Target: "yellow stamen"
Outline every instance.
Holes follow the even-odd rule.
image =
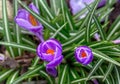
[[[55,55],[54,54],[54,50],[52,49],[48,49],[46,53],[49,54]]]
[[[36,20],[32,14],[29,14],[29,21],[33,26],[37,26],[38,24],[37,20]]]
[[[81,52],[81,56],[82,58],[87,57],[87,55],[85,51],[84,50]]]

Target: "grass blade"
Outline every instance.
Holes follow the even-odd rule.
[[[111,38],[119,28],[120,24],[120,15],[111,26],[108,32],[107,40],[111,40]]]
[[[54,9],[54,14],[57,15],[58,15],[59,9],[60,11],[60,4],[61,6],[60,1],[60,0],[55,1],[57,0],[50,0],[51,8],[53,11]]]
[[[110,63],[104,76],[103,81],[105,81],[105,80],[110,74],[113,69],[114,65],[111,63]]]
[[[56,35],[57,37],[58,32],[62,30],[66,25],[67,23],[63,24],[53,35],[54,36],[51,36],[51,38],[55,38]]]
[[[93,53],[95,56],[105,60],[116,65],[120,66],[120,63],[116,61],[108,56],[99,51],[92,49]]]
[[[55,84],[53,78],[52,78],[45,72],[41,70],[40,71],[40,75],[43,75],[44,78],[48,80],[49,84]]]
[[[21,33],[20,29],[16,23],[14,23],[15,31],[14,30],[15,36],[14,34],[17,44],[20,44],[21,42],[21,38],[20,31]],[[14,0],[14,16],[18,15],[17,14],[18,6],[17,0]],[[21,56],[21,51],[19,47],[17,50],[18,51],[18,55]]]
[[[117,67],[115,65],[115,70],[117,78],[116,77],[116,81],[117,79],[116,84],[120,84],[120,74]]]
[[[30,75],[34,74],[43,68],[43,65],[42,65],[38,67],[36,67],[36,68],[25,73],[14,80],[12,84],[17,84],[23,80],[29,78]]]
[[[67,77],[67,73],[68,67],[66,64],[63,69],[63,72],[60,73],[62,73],[60,78],[59,76],[59,79],[58,84],[64,84],[67,79],[66,75]]]
[[[6,0],[2,0],[2,12],[3,18],[4,32],[5,38],[7,42],[11,42],[12,36],[11,38],[10,29],[8,24],[7,11],[6,4]],[[11,55],[13,57],[15,57],[14,52],[12,47],[8,47]]]
[[[41,7],[42,5],[44,9],[50,18],[53,19],[54,17],[54,16],[51,12],[49,7],[48,7],[47,3],[44,3],[47,1],[43,0],[39,0],[39,1],[41,5]]]
[[[90,42],[90,30],[92,18],[94,14],[95,10],[96,9],[98,4],[100,0],[96,0],[98,1],[95,1],[94,6],[92,7],[94,7],[90,13],[89,19],[88,22],[85,33],[85,40],[86,42]],[[88,13],[88,15],[89,15],[89,14]]]
[[[20,71],[17,71],[13,73],[12,74],[8,79],[6,83],[7,84],[12,84],[15,78],[18,76],[19,72]]]
[[[104,61],[105,60],[101,59],[96,63],[98,64],[95,64],[95,65],[91,71],[90,72],[87,78],[88,81],[89,79],[96,71]]]
[[[71,80],[71,84],[75,84],[81,82],[82,81],[86,81],[87,79],[87,77],[79,79],[76,79],[72,81]],[[101,79],[105,76],[101,76],[100,75],[96,76],[92,76],[91,75],[90,80],[93,79]]]
[[[1,45],[9,46],[12,47],[19,48],[27,50],[34,52],[36,52],[36,49],[34,48],[28,47],[25,45],[18,44],[14,43],[4,42],[0,42]]]
[[[11,73],[12,71],[13,73],[14,69],[11,69],[5,72],[0,75],[0,82],[1,82],[7,78],[8,78],[8,77]]]

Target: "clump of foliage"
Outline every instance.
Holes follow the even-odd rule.
[[[120,53],[120,45],[113,43],[113,40],[119,39],[120,35],[119,27],[120,25],[120,17],[119,17],[111,24],[109,24],[109,16],[110,12],[114,9],[113,7],[114,1],[109,0],[107,4],[104,7],[97,9],[97,4],[98,4],[100,0],[96,0],[93,4],[89,5],[86,5],[86,8],[74,15],[71,14],[70,9],[69,9],[65,0],[50,0],[49,5],[47,1],[48,0],[33,0],[33,2],[39,9],[41,14],[37,14],[34,12],[26,5],[21,1],[19,0],[14,0],[14,16],[16,16],[18,9],[18,7],[22,7],[31,13],[44,27],[43,36],[44,34],[44,39],[47,40],[50,38],[54,38],[58,40],[59,40],[62,45],[63,53],[61,54],[65,57],[64,58],[62,62],[58,67],[57,65],[58,77],[54,78],[48,74],[47,74],[45,69],[46,63],[39,58],[36,53],[36,49],[38,45],[31,37],[33,34],[29,32],[18,27],[14,20],[10,21],[9,21],[7,17],[6,4],[6,0],[2,0],[2,10],[3,17],[0,21],[0,30],[1,36],[5,37],[0,41],[0,44],[6,46],[6,50],[8,51],[11,57],[10,60],[14,60],[15,62],[13,63],[16,63],[15,59],[18,57],[22,56],[25,51],[27,51],[32,54],[36,55],[32,60],[27,68],[27,71],[21,74],[20,73],[23,67],[22,68],[20,64],[18,65],[20,66],[7,68],[0,66],[0,82],[2,82],[6,81],[6,84],[17,84],[24,81],[31,81],[36,80],[46,79],[49,84],[80,84],[78,83],[84,84],[88,84],[88,83],[97,81],[101,84],[105,83],[106,84],[120,84],[120,73],[119,71],[120,61],[119,57]],[[91,48],[94,56],[93,60],[89,65],[85,66],[81,64],[76,61],[74,55],[74,50],[79,46],[83,46],[81,45],[85,45]],[[100,36],[101,41],[96,41],[94,38],[94,33],[98,33]],[[78,19],[81,15],[85,13],[87,11],[88,11],[88,13],[85,18],[79,19]],[[110,27],[107,25],[111,25]],[[9,61],[5,61],[6,63]],[[26,60],[29,59],[28,57]]]

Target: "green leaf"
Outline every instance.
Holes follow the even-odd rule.
[[[120,66],[120,63],[111,58],[103,53],[99,51],[92,49],[93,53],[95,56],[107,61],[116,65]]]
[[[70,74],[71,72],[72,76],[71,80],[78,78],[79,78],[79,75],[75,69],[70,69]],[[79,84],[81,83],[77,83],[75,84]]]
[[[115,84],[115,81],[113,77],[114,77],[114,76],[110,74],[109,77],[110,77],[112,82],[110,83]]]
[[[51,38],[55,38],[56,35],[57,37],[58,32],[62,30],[66,25],[67,23],[63,24],[51,37]]]
[[[103,59],[100,59],[95,65],[88,75],[87,79],[89,80],[89,79],[97,70],[104,61]]]
[[[79,78],[79,76],[76,70],[73,68],[74,69],[70,69],[70,74],[71,72],[72,76],[74,79]]]
[[[116,80],[116,84],[120,84],[120,74],[118,69],[115,65],[115,76],[117,77]]]
[[[94,5],[92,11],[90,13],[89,19],[87,25],[85,33],[85,40],[86,42],[90,42],[90,31],[92,18],[94,14],[95,10],[96,9],[98,4],[100,0],[98,0],[94,2]]]
[[[4,42],[0,42],[1,45],[9,46],[12,47],[19,48],[27,50],[34,52],[36,52],[36,49],[35,48],[27,47],[27,45],[23,45],[14,43]]]
[[[30,70],[20,76],[14,80],[12,84],[17,84],[24,80],[25,79],[29,78],[29,76],[34,74],[43,68],[45,67],[42,65],[38,67],[37,67],[32,70]]]
[[[105,81],[105,80],[110,74],[113,69],[114,65],[111,63],[110,63],[104,76],[103,81]]]
[[[50,0],[51,9],[52,9],[55,15],[59,15],[58,14],[60,11],[60,7],[61,5],[60,0],[55,1],[57,0]]]
[[[98,19],[94,14],[93,12],[93,16],[92,16],[94,20],[98,30],[102,39],[102,40],[106,40],[106,38],[104,30],[102,28],[101,24]],[[92,13],[92,11],[89,6],[86,5],[86,6],[91,13]]]
[[[87,81],[87,80],[86,76],[85,78],[80,78],[79,80],[79,78],[72,81],[71,80],[71,84],[75,84],[80,82],[83,81]],[[91,75],[90,80],[93,79],[101,79],[105,76],[98,75],[100,76],[92,76]]]
[[[5,39],[7,42],[11,42],[12,40],[11,33],[10,35],[10,30],[8,22],[7,14],[7,10],[6,6],[7,8],[6,4],[6,0],[2,0],[2,9],[3,21],[4,33]],[[8,47],[9,50],[12,57],[15,57],[14,52],[12,47]]]
[[[50,18],[53,19],[54,17],[54,16],[51,11],[50,8],[46,2],[46,0],[39,0],[40,4],[44,9]]]
[[[101,25],[99,21],[96,16],[94,16],[94,20],[98,30],[102,39],[102,40],[106,40],[106,38],[104,30],[103,30]]]
[[[22,37],[22,39],[20,40],[24,41],[22,42],[33,47],[36,47],[36,44],[33,42],[34,41],[28,38]]]
[[[8,77],[14,70],[15,69],[11,69],[7,71],[6,71],[0,75],[0,82],[1,82],[7,78],[8,78]]]
[[[84,35],[84,30],[86,29],[82,29],[82,30],[78,32],[75,36],[69,38],[69,40],[67,40],[64,44],[63,42],[62,46],[66,46],[70,44],[75,42],[77,40]]]
[[[72,16],[69,10],[68,11],[68,7],[65,0],[61,0],[61,4],[63,13],[65,16],[65,20],[64,24],[67,20],[68,24],[67,28],[68,26],[67,30],[68,28],[68,32],[69,30],[73,31],[75,29],[75,25],[73,21]],[[64,8],[64,9],[63,10],[63,8]]]
[[[108,32],[107,40],[112,40],[111,37],[114,36],[114,35],[117,31],[119,29],[120,23],[120,16],[118,17],[117,18],[113,24],[111,26]]]
[[[106,77],[105,81],[107,84],[111,84],[111,81],[107,78]],[[102,68],[100,67],[99,66],[99,70],[104,76],[105,74]],[[103,78],[104,78],[104,77],[103,76]]]
[[[15,78],[18,77],[19,71],[17,71],[13,73],[12,74],[8,79],[6,83],[7,84],[12,84]]]
[[[48,80],[49,84],[55,84],[54,81],[55,80],[51,77],[45,72],[41,70],[40,69],[40,73],[39,71],[40,75],[41,75],[46,79]]]
[[[15,26],[14,31],[14,38],[16,42],[16,43],[20,44],[21,42],[21,33],[20,29],[16,23],[14,21],[14,28]],[[18,15],[17,14],[18,6],[17,0],[14,0],[14,16]],[[17,49],[18,53],[18,56],[21,56],[21,49],[19,48]]]
[[[39,62],[40,58],[41,57],[36,56],[34,59],[33,64],[32,63],[31,67],[28,68],[30,69],[34,69],[38,62]]]
[[[65,83],[67,79],[68,69],[68,65],[65,65],[61,71],[59,79],[58,84],[64,84]]]

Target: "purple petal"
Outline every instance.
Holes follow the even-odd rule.
[[[83,0],[70,0],[70,6],[72,10],[72,13],[75,14],[82,10],[84,7],[85,9],[85,6],[82,1]]]
[[[43,50],[42,45],[45,43],[40,43],[37,48],[37,55],[43,60],[48,61],[48,62],[53,60],[54,56],[53,58],[53,55],[47,54],[45,52],[41,52],[43,51],[42,48]]]
[[[58,40],[51,38],[53,39],[51,39],[47,42],[50,42],[54,44],[61,49],[62,52],[62,46]]]
[[[88,5],[94,2],[96,0],[82,0],[82,2],[87,4]]]
[[[80,55],[80,51],[81,51],[78,47],[75,53],[75,56],[76,60],[80,63],[82,63],[88,58],[84,57],[86,58],[81,58]]]
[[[43,60],[44,60],[48,62],[52,61],[54,58],[54,56],[50,54],[41,53],[43,54],[41,54],[43,58]]]
[[[58,48],[60,47],[56,47],[55,52],[55,58],[59,57],[59,55],[60,57],[62,52],[61,49]]]
[[[35,26],[31,25],[31,23],[27,20],[21,18],[17,18],[16,16],[15,21],[18,25],[24,29],[28,30],[34,33],[41,31],[43,28],[43,26],[41,25]]]
[[[41,54],[41,47],[43,43],[40,43],[37,48],[36,51],[37,55],[41,58],[43,58]]]
[[[28,20],[28,18],[27,18],[29,14],[29,12],[24,9],[19,9],[16,17],[14,18],[20,18],[26,20]]]
[[[117,40],[111,41],[115,44],[120,44],[120,40],[119,39]]]
[[[54,77],[57,77],[57,69],[56,71],[55,67],[47,67],[46,65],[46,70],[48,73],[49,74]]]
[[[52,61],[54,58],[54,56],[49,54],[48,54],[37,52],[37,54],[40,58],[41,59],[48,62]]]
[[[95,84],[99,84],[97,80],[98,79],[92,79],[93,83]]]
[[[0,61],[1,61],[5,60],[5,56],[2,54],[0,54]]]
[[[41,25],[37,26],[36,25],[33,29],[33,25],[32,27],[30,27],[29,31],[34,32],[32,33],[36,33],[39,32],[43,30],[43,26]]]
[[[98,41],[100,41],[100,35],[97,33],[95,33],[94,38]]]
[[[32,3],[29,5],[29,8],[33,10],[35,13],[39,14],[38,8]]]
[[[26,20],[21,18],[15,18],[15,22],[21,27],[27,30],[28,30],[33,26],[29,23],[30,22]]]
[[[98,5],[98,7],[100,7],[104,6],[107,2],[107,0],[101,0]]]
[[[58,65],[62,62],[63,56],[58,56],[60,57],[56,58],[47,64],[48,67],[54,67]]]

